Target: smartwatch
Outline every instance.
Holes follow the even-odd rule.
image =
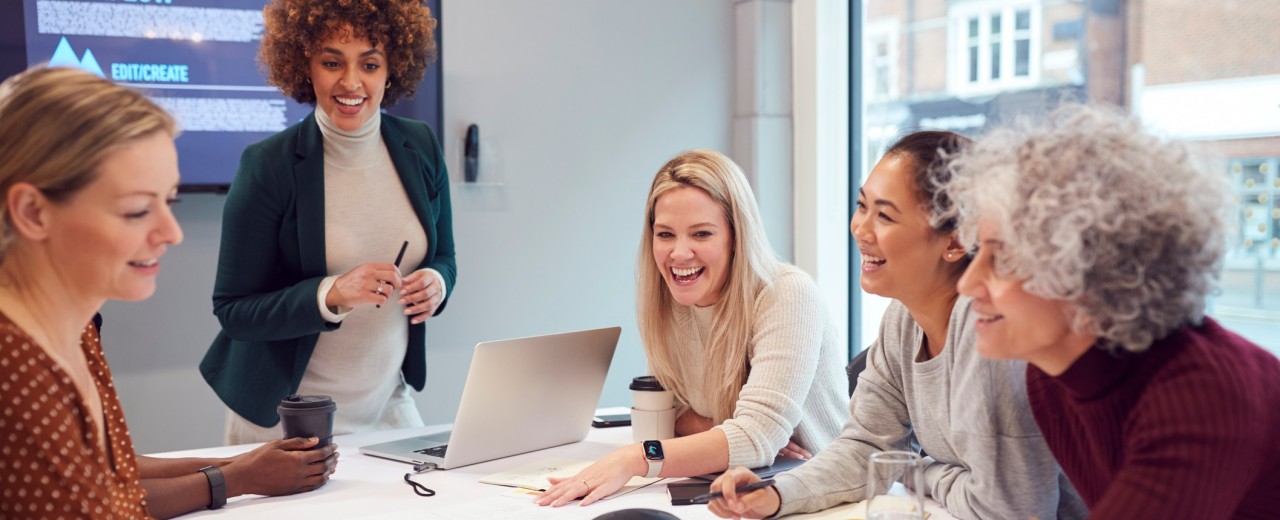
[[[219,467],[215,466],[207,466],[198,470],[206,475],[210,488],[210,502],[207,508],[212,510],[221,508],[226,502],[226,490],[224,477]]]
[[[659,476],[663,463],[665,458],[661,442],[657,440],[647,440],[642,443],[642,447],[645,459],[648,465],[648,471],[644,478],[655,478]]]

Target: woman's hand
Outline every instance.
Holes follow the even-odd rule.
[[[675,425],[675,435],[682,437],[704,432],[709,430],[715,426],[711,419],[700,415],[691,408],[681,414],[677,419]]]
[[[707,505],[710,511],[720,517],[737,519],[744,518],[764,518],[774,514],[780,509],[780,497],[775,487],[771,486],[767,488],[740,495],[735,492],[736,487],[760,481],[759,477],[745,467],[738,467],[724,473],[709,486],[711,491],[719,491],[724,495]]]
[[[621,488],[634,476],[643,475],[647,468],[639,445],[631,445],[612,452],[572,477],[564,478],[548,478],[552,485],[543,495],[536,500],[537,505],[559,507],[579,497],[584,497],[580,505],[585,506],[608,496]],[[642,464],[644,469],[639,469]]]
[[[785,447],[779,451],[778,455],[781,456],[794,458],[802,460],[807,460],[811,458],[812,454],[799,445],[794,435]]]
[[[352,308],[372,304],[380,305],[386,303],[391,293],[404,285],[399,270],[393,263],[377,262],[363,264],[338,277],[326,296],[325,305],[331,308]]]
[[[414,272],[404,278],[399,303],[405,306],[404,314],[412,317],[410,323],[415,324],[421,323],[433,315],[443,301],[444,291],[441,282],[441,278],[430,269],[425,268]]]
[[[269,442],[251,451],[232,458],[231,462],[221,468],[225,475],[228,488],[228,497],[243,494],[256,494],[269,496],[286,495],[313,490],[323,485],[336,470],[338,456],[336,444],[330,444],[316,450],[309,450],[319,442],[315,437],[277,440]]]

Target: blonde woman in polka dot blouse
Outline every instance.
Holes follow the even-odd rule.
[[[212,484],[220,471],[226,497],[249,493],[267,495],[298,493],[324,485],[335,467],[337,456],[334,446],[307,452],[316,439],[278,440],[242,455],[224,459],[160,459],[136,456],[92,317],[107,299],[138,301],[153,294],[160,260],[168,246],[180,243],[183,235],[170,209],[179,179],[173,120],[145,96],[82,71],[58,68],[36,68],[0,83],[0,222],[0,518],[135,518],[170,517],[222,503]]]

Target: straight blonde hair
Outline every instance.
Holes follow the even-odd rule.
[[[55,203],[64,202],[95,179],[98,164],[122,144],[162,131],[176,138],[178,130],[172,117],[141,93],[78,69],[55,67],[36,67],[14,76],[0,84],[0,197],[17,183],[30,183]],[[0,203],[0,263],[13,238],[12,222],[7,204]]]
[[[781,266],[768,242],[753,193],[741,169],[726,156],[712,150],[692,150],[681,153],[661,167],[653,180],[646,205],[646,217],[637,264],[637,306],[639,331],[651,370],[662,385],[673,393],[680,402],[687,404],[690,385],[700,385],[703,395],[712,396],[712,419],[717,425],[733,416],[741,388],[746,381],[749,369],[748,360],[757,295],[773,281]],[[653,257],[655,206],[659,198],[670,191],[685,187],[697,188],[708,194],[720,207],[731,229],[731,253],[728,277],[713,315],[710,340],[706,345],[707,372],[695,381],[685,381],[681,376],[673,350],[677,335],[674,310],[676,304]]]

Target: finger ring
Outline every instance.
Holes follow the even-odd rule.
[[[581,480],[581,481],[587,489],[587,490],[588,495],[591,491],[591,487],[587,482],[586,480]]]
[[[383,295],[383,287],[385,283],[385,281],[380,281],[378,287],[375,292],[380,295]]]

